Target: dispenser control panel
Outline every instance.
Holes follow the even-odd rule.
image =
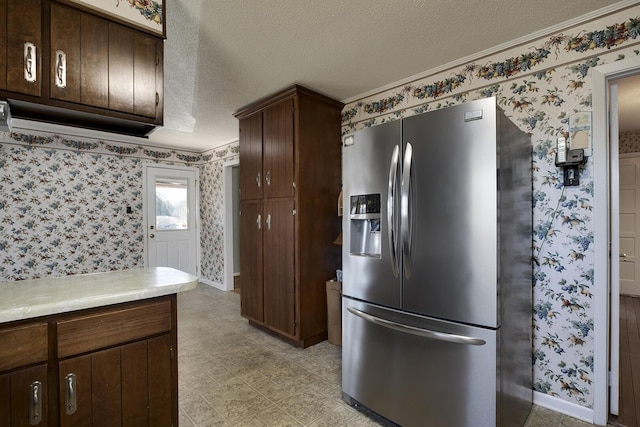
[[[380,194],[369,194],[367,195],[357,195],[351,196],[351,205],[350,212],[352,215],[363,214],[380,214]]]

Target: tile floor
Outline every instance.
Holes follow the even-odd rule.
[[[180,427],[229,426],[355,426],[370,426],[389,425],[373,415],[368,416],[346,405],[341,399],[341,349],[325,341],[304,350],[295,348],[250,326],[240,315],[240,296],[233,292],[223,292],[201,283],[196,289],[178,294],[179,390]],[[527,423],[527,427],[584,427],[590,424],[535,406]]]

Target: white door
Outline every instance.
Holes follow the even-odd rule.
[[[619,194],[620,220],[619,224],[620,230],[620,252],[619,256],[620,260],[619,272],[620,276],[620,294],[640,296],[640,263],[637,258],[640,254],[640,242],[637,235],[640,230],[640,157],[631,157],[621,156],[619,163]]]
[[[144,171],[145,194],[144,198],[145,208],[145,266],[163,266],[175,268],[194,275],[198,275],[198,250],[199,246],[198,231],[198,169],[192,168],[169,166],[143,165]]]

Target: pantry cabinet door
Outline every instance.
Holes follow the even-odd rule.
[[[295,246],[294,227],[294,199],[270,199],[264,202],[265,227],[264,232],[264,321],[267,326],[282,332],[292,337],[296,335],[295,320],[295,314],[296,308],[294,287],[295,283],[295,261],[294,250]]]
[[[263,277],[263,230],[265,222],[262,212],[262,202],[258,200],[240,202],[240,264],[241,314],[245,317],[262,323],[264,318]]]
[[[262,168],[263,143],[262,142],[263,135],[262,130],[262,113],[259,112],[239,120],[239,140],[240,186],[240,196],[241,200],[250,200],[262,198],[264,178]]]
[[[288,99],[264,110],[263,170],[264,176],[264,198],[283,197],[294,197],[294,99]]]

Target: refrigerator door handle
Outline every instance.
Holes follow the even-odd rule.
[[[399,146],[396,144],[391,157],[391,162],[389,170],[387,208],[388,238],[391,256],[391,261],[394,277],[398,277],[399,271],[397,252],[397,245],[396,241],[397,235],[397,227],[395,215],[397,199],[396,197],[397,181],[397,175],[399,160]]]
[[[401,332],[419,336],[427,338],[459,344],[480,346],[486,344],[485,340],[478,338],[435,331],[402,324],[377,317],[352,307],[347,307],[347,311],[365,320],[378,325]]]
[[[412,160],[412,146],[408,141],[406,144],[404,157],[402,178],[401,187],[402,185],[401,198],[401,233],[403,248],[403,255],[405,276],[408,280],[411,275],[412,260],[411,247],[411,222],[409,200]]]

